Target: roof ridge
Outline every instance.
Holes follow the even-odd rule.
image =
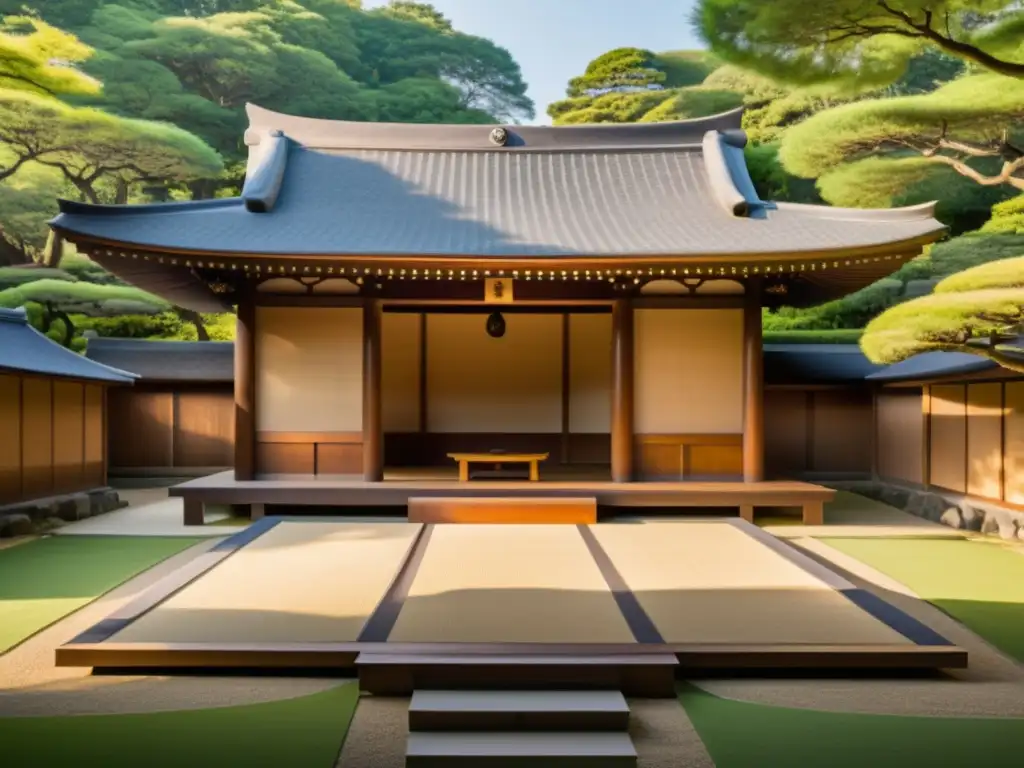
[[[740,129],[744,107],[714,115],[686,120],[651,123],[551,125],[385,123],[331,120],[278,113],[250,103],[245,106],[250,123],[244,139],[250,147],[257,146],[269,130],[278,130],[301,145],[316,149],[356,150],[361,149],[437,151],[441,150],[502,152],[550,150],[561,151],[576,149],[626,149],[632,147],[698,145],[708,130],[728,131]]]
[[[0,322],[5,322],[13,324],[28,325],[26,308],[20,307],[18,308],[0,308]]]

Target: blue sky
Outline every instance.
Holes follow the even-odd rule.
[[[549,123],[545,110],[548,103],[563,98],[568,79],[583,72],[587,63],[601,53],[617,47],[632,46],[658,51],[698,48],[702,46],[690,27],[689,16],[694,0],[432,0],[432,4],[449,19],[459,31],[488,38],[510,51],[521,67],[537,110],[537,122]],[[363,7],[370,8],[386,4],[386,0],[364,0]]]

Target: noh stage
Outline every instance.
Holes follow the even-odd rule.
[[[633,695],[672,696],[676,674],[739,670],[915,670],[965,667],[967,655],[929,628],[787,545],[741,519],[698,518],[682,521],[637,520],[593,525],[440,525],[415,523],[266,517],[201,556],[57,651],[57,665],[121,669],[314,669],[357,670],[364,691],[407,696],[415,688],[474,687],[615,687]]]

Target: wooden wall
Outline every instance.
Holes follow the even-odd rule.
[[[766,474],[771,478],[818,476],[870,475],[871,470],[872,440],[872,404],[870,392],[855,387],[767,387],[765,393],[765,452]]]
[[[1024,506],[1024,380],[1008,380],[933,385],[915,388],[881,390],[878,394],[877,427],[878,474],[883,479],[929,486],[978,498]]]
[[[234,423],[234,404],[231,382],[223,384],[204,385],[182,384],[138,384],[134,387],[112,389],[109,394],[108,438],[110,466],[114,475],[124,469],[136,473],[162,474],[178,468],[208,468],[229,467],[233,465]]]
[[[106,482],[104,395],[104,385],[2,373],[0,377],[0,505],[49,496],[71,493],[103,486]]]

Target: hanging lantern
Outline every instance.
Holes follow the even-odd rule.
[[[493,338],[500,338],[504,336],[506,329],[506,323],[504,318],[500,312],[494,312],[488,316],[486,323],[486,330],[489,336]]]

